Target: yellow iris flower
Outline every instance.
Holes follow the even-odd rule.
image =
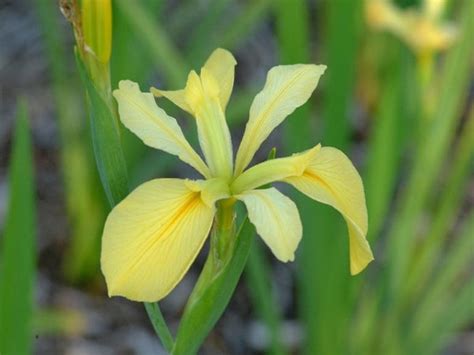
[[[455,40],[457,33],[456,28],[451,24],[441,22],[441,16],[446,4],[446,0],[425,0],[423,1],[421,10],[408,9],[402,10],[395,6],[388,0],[367,0],[367,15],[369,24],[374,27],[390,31],[407,43],[417,54],[424,54],[444,50],[450,46]]]
[[[274,188],[257,189],[263,185],[276,181],[286,182],[313,199],[332,206],[342,214],[348,224],[350,247],[350,265],[352,274],[359,273],[374,258],[365,237],[367,232],[367,211],[361,178],[348,158],[338,149],[318,145],[304,152],[263,162],[247,169],[256,151],[273,130],[290,114],[309,99],[326,67],[322,65],[294,65],[276,66],[269,71],[264,89],[255,97],[250,109],[250,117],[233,165],[231,137],[224,113],[233,87],[235,60],[231,53],[222,49],[216,49],[201,69],[200,76],[194,70],[189,74],[185,89],[173,91],[151,90],[157,96],[163,96],[195,117],[199,141],[206,162],[198,155],[185,138],[177,122],[156,104],[153,94],[141,92],[137,84],[130,81],[121,81],[115,93],[121,122],[147,145],[177,156],[184,162],[195,168],[205,179],[199,180],[177,179],[156,179],[142,184],[112,210],[107,219],[103,233],[101,263],[110,295],[120,295],[136,301],[158,301],[167,295],[182,278],[196,257],[209,234],[216,212],[215,204],[219,200],[240,200],[246,205],[249,219],[255,226],[257,232],[276,257],[283,262],[292,261],[302,234],[302,226],[297,207],[290,199]]]

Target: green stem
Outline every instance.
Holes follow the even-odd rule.
[[[407,277],[403,285],[402,296],[407,299],[411,298],[425,288],[435,266],[444,250],[443,246],[449,233],[449,229],[453,224],[462,207],[462,203],[466,186],[473,169],[469,163],[472,159],[474,150],[474,107],[468,121],[462,131],[460,139],[452,163],[449,170],[450,174],[445,184],[445,188],[438,207],[435,213],[435,217],[429,232],[427,233],[426,242],[422,245],[421,250],[417,251],[417,261],[406,275]]]
[[[213,280],[227,264],[233,254],[235,244],[236,232],[235,222],[236,218],[234,207],[235,200],[229,199],[217,203],[217,210],[213,227],[210,238],[210,249],[209,254],[201,274],[193,291],[189,299],[188,304],[192,304],[197,300],[201,298],[202,294]]]
[[[145,309],[156,333],[160,339],[164,347],[167,352],[171,352],[174,344],[173,338],[167,326],[161,311],[157,303],[144,303]]]
[[[250,292],[256,312],[268,328],[270,336],[270,346],[269,354],[276,355],[287,354],[280,337],[280,313],[278,307],[272,294],[271,286],[270,273],[271,268],[266,259],[261,247],[258,242],[254,242],[250,252],[246,267],[246,277]]]

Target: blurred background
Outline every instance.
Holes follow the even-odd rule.
[[[260,150],[254,161],[263,161],[273,146],[280,157],[321,143],[342,149],[349,155],[364,179],[369,215],[369,237],[376,259],[360,276],[349,276],[347,231],[343,219],[329,207],[315,204],[295,193],[304,226],[304,235],[295,263],[281,264],[257,240],[231,303],[201,349],[201,354],[436,354],[465,355],[474,353],[474,112],[473,108],[474,88],[474,1],[468,0],[251,0],[136,0],[113,0],[113,44],[111,64],[112,88],[122,79],[135,80],[145,92],[150,86],[168,89],[183,88],[189,69],[199,69],[213,49],[223,46],[237,58],[236,85],[226,113],[235,144],[240,141],[253,97],[262,89],[268,69],[277,64],[306,63],[326,64],[328,68],[311,99],[278,128]],[[0,0],[0,351],[3,337],[17,337],[25,342],[24,353],[49,354],[149,354],[164,353],[141,304],[118,298],[108,299],[99,266],[100,238],[108,208],[95,165],[83,91],[74,60],[72,30],[53,0]],[[122,141],[132,187],[155,177],[191,177],[192,171],[176,159],[146,147],[123,128]],[[205,260],[205,249],[181,283],[160,305],[172,331],[176,329],[185,303]],[[197,143],[192,122],[185,114],[163,101],[162,105]],[[25,334],[12,334],[8,321],[27,322]]]

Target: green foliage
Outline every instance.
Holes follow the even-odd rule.
[[[66,63],[72,57],[66,55],[65,48],[61,46],[64,40],[59,23],[59,10],[56,5],[47,0],[37,0],[36,5],[48,62],[59,130],[61,146],[60,150],[63,179],[68,216],[72,231],[70,245],[64,261],[66,275],[71,282],[85,281],[97,275],[99,268],[100,235],[105,217],[104,203],[100,190],[99,180],[94,167],[94,162],[86,121],[79,101],[78,78],[67,70]]]
[[[196,286],[188,301],[187,305],[181,320],[172,354],[177,355],[196,353],[205,338],[212,329],[224,311],[233,293],[247,261],[254,234],[254,227],[245,219],[242,223],[236,236],[234,251],[230,259],[226,261],[224,265],[220,265],[216,268],[213,258],[213,254],[209,254],[209,256]]]
[[[99,92],[95,84],[89,76],[80,57],[76,51],[76,62],[87,94],[90,119],[92,131],[92,140],[96,161],[103,187],[105,191],[111,207],[115,206],[119,202],[128,195],[128,180],[125,159],[123,155],[119,132],[118,120],[115,113],[110,91],[106,92]],[[161,312],[157,304],[155,305],[145,305],[157,335],[162,339],[163,344],[169,344],[169,331],[162,320]]]
[[[34,290],[36,263],[36,218],[35,195],[32,148],[27,107],[25,102],[21,101],[17,107],[16,125],[10,159],[9,176],[9,197],[8,210],[2,242],[0,265],[0,354],[28,354],[32,352],[32,317],[34,305]]]
[[[474,279],[467,272],[472,262],[473,215],[463,205],[472,169],[474,146],[474,113],[464,121],[463,107],[469,88],[473,62],[474,2],[466,0],[449,4],[460,34],[454,46],[433,57],[434,71],[429,85],[419,82],[419,59],[396,36],[364,31],[363,1],[340,0],[313,2],[305,0],[210,1],[204,6],[197,0],[166,2],[114,0],[114,42],[112,64],[112,85],[92,81],[80,58],[76,61],[86,93],[90,119],[90,138],[82,121],[81,98],[76,81],[67,68],[68,59],[54,8],[47,0],[36,1],[51,77],[61,143],[60,150],[68,212],[73,228],[71,252],[65,259],[73,281],[97,274],[99,232],[106,209],[97,190],[98,180],[92,171],[89,141],[91,137],[100,178],[111,207],[127,196],[130,187],[175,168],[173,160],[149,150],[121,129],[110,91],[121,78],[138,81],[145,90],[157,73],[165,89],[183,88],[189,68],[198,69],[213,48],[224,47],[247,59],[253,57],[254,45],[246,47],[255,29],[275,30],[267,49],[276,48],[275,64],[323,63],[329,66],[309,104],[297,110],[285,123],[281,140],[285,155],[320,143],[342,149],[350,156],[353,141],[358,140],[356,165],[366,167],[364,177],[369,215],[369,237],[377,259],[361,276],[349,277],[347,235],[342,218],[333,210],[296,196],[304,227],[304,239],[299,249],[296,300],[299,318],[306,336],[301,351],[310,354],[432,354],[440,352],[453,335],[474,319],[473,303]],[[247,221],[238,234],[235,255],[217,270],[210,257],[186,307],[174,342],[158,304],[144,305],[164,348],[176,355],[196,352],[225,310],[245,266],[252,307],[268,328],[271,342],[268,351],[274,354],[286,353],[280,337],[282,318],[271,290],[271,268],[260,246],[253,242],[254,231]],[[0,285],[0,351],[4,353],[31,353],[31,320],[34,271],[34,205],[30,147],[26,109],[20,106],[10,170],[10,205],[3,241]],[[241,126],[260,84],[241,87],[238,66],[236,86],[226,114],[230,125]],[[402,7],[420,5],[418,0],[395,0]],[[371,122],[356,120],[368,111]],[[13,277],[20,271],[25,276]]]

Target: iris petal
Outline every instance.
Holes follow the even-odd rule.
[[[315,65],[298,64],[294,65],[276,66],[269,71],[265,85],[263,89],[255,98],[251,106],[249,120],[246,126],[245,132],[236,157],[236,162],[234,175],[238,176],[248,165],[261,144],[280,123],[297,108],[302,105],[307,101],[317,85],[320,77],[324,73],[326,66],[322,65]]]
[[[285,262],[294,260],[294,255],[302,236],[302,226],[297,208],[293,201],[274,188],[258,190],[251,190],[235,196],[237,198],[245,203],[250,221],[254,224],[258,233],[277,258],[281,261]]]
[[[291,177],[284,180],[314,200],[330,205],[339,211],[345,219],[348,225],[350,244],[350,265],[352,274],[356,274],[363,270],[369,262],[373,260],[372,252],[366,238],[368,223],[367,211],[362,181],[356,169],[344,153],[337,149],[330,147],[323,147],[314,158],[301,176]]]
[[[109,295],[120,295],[136,301],[144,301],[151,302],[160,300],[168,294],[182,278],[199,252],[210,230],[215,212],[215,208],[207,205],[201,198],[200,192],[187,186],[188,181],[179,179],[156,179],[143,184],[136,189],[112,210],[107,219],[104,230],[102,242],[101,267],[107,283]]]
[[[153,97],[150,93],[144,93],[140,91],[138,84],[127,80],[119,82],[119,89],[114,91],[114,97],[117,99],[120,118],[123,124],[140,138],[146,144],[151,147],[165,151],[171,154],[176,155],[183,161],[187,163],[193,167],[205,177],[210,175],[209,169],[197,153],[193,149],[184,136],[178,124],[175,119],[167,115],[166,112],[157,106]]]

